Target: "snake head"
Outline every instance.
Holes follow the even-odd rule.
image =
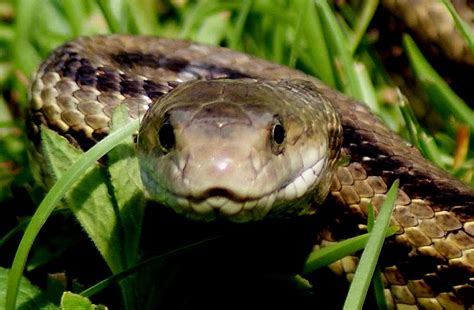
[[[140,130],[138,143],[142,180],[150,197],[192,219],[209,220],[224,218],[238,222],[259,220],[267,216],[280,216],[290,213],[309,213],[326,197],[339,154],[342,131],[338,116],[329,103],[306,81],[283,81],[223,80],[203,80],[183,83],[152,105],[145,116]]]

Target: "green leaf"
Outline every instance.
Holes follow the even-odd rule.
[[[6,301],[6,309],[13,310],[15,307],[21,275],[25,266],[28,255],[35,239],[39,232],[51,213],[68,190],[83,173],[87,169],[95,164],[97,160],[106,154],[122,140],[137,130],[138,126],[138,119],[111,134],[93,147],[76,161],[60,179],[55,183],[39,206],[32,218],[18,247],[8,279],[8,283]]]
[[[59,308],[49,301],[44,294],[39,288],[32,284],[23,276],[20,281],[18,296],[16,304],[16,309],[29,310],[35,310],[39,309],[46,310],[53,309],[57,309]],[[10,270],[0,267],[0,308],[3,309],[4,303],[6,297],[7,287],[7,277]]]
[[[125,141],[112,150],[108,155],[108,167],[114,196],[118,209],[118,223],[120,224],[122,245],[121,246],[124,252],[124,265],[128,268],[135,264],[137,259],[142,222],[145,204],[143,192],[143,186],[141,180],[138,160],[136,152],[136,146],[131,135],[127,141]],[[127,107],[121,104],[114,112],[112,122],[112,132],[116,131],[130,122]]]
[[[108,169],[110,176],[112,192],[117,206],[116,214],[117,226],[115,230],[120,238],[120,251],[123,267],[122,271],[135,265],[138,258],[139,244],[140,240],[143,216],[145,208],[145,201],[143,193],[143,186],[141,182],[139,166],[136,151],[136,146],[131,135],[127,141],[125,141],[112,150],[108,155]],[[130,278],[120,282],[125,303],[129,309],[132,309],[136,303],[134,291],[138,286],[135,278]],[[111,133],[118,130],[130,122],[127,106],[123,105],[119,105],[113,113]]]
[[[99,165],[96,162],[92,167],[84,171],[78,178],[75,185],[67,192],[65,199],[66,203],[96,246],[113,272],[117,272],[123,269],[124,265],[121,258],[120,235],[117,229],[118,223],[114,205],[112,200],[108,193],[107,178]],[[73,146],[67,140],[51,130],[42,128],[42,141],[43,151],[45,158],[48,163],[48,167],[57,180],[61,177],[73,163],[79,160],[84,153]]]
[[[85,172],[85,174],[66,196],[66,202],[105,260],[113,273],[117,273],[134,265],[137,261],[141,227],[144,209],[144,200],[135,148],[131,135],[127,142],[122,143],[110,152],[107,160],[111,184],[108,176],[99,165],[95,164],[94,168]],[[50,167],[58,177],[73,163],[81,157],[82,153],[74,148],[66,140],[54,133],[50,133],[43,140],[44,152],[47,156]],[[130,123],[127,106],[120,106],[114,112],[112,133]],[[133,305],[133,280],[128,280],[120,284],[126,304]]]
[[[392,185],[380,210],[375,224],[371,233],[365,249],[362,255],[348,293],[344,306],[344,310],[362,309],[363,304],[377,263],[378,257],[380,253],[385,239],[386,233],[392,214],[398,190],[399,181],[397,179]]]
[[[100,305],[95,305],[87,298],[80,295],[69,292],[64,292],[61,299],[61,309],[66,310],[93,310],[108,309],[104,306]]]

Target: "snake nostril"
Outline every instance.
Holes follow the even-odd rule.
[[[231,192],[225,189],[221,188],[212,188],[208,190],[205,195],[207,197],[230,197],[232,196]]]

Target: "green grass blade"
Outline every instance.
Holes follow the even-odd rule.
[[[295,68],[296,63],[300,47],[299,43],[302,41],[302,24],[304,19],[306,15],[305,12],[309,10],[309,5],[311,5],[311,1],[298,1],[296,6],[299,6],[298,11],[298,16],[295,28],[295,33],[290,48],[290,54],[288,64],[289,68]]]
[[[433,138],[427,135],[418,122],[415,115],[405,97],[398,91],[399,99],[399,105],[407,130],[411,143],[416,146],[418,150],[422,153],[424,157],[428,159],[440,167],[446,168],[446,166],[439,155],[441,152],[438,148]]]
[[[208,16],[199,28],[193,39],[199,42],[212,45],[218,45],[224,38],[229,27],[229,16],[225,14],[215,13]]]
[[[82,173],[121,141],[137,130],[138,126],[138,120],[130,123],[126,126],[112,133],[85,153],[59,180],[55,183],[42,202],[33,216],[18,247],[8,279],[7,295],[6,300],[6,310],[14,310],[19,286],[19,281],[23,272],[29,252],[38,233],[55,207],[72,185]]]
[[[357,269],[350,287],[344,306],[344,310],[362,309],[366,294],[370,285],[373,273],[377,264],[378,257],[381,251],[384,242],[386,231],[390,222],[391,217],[398,191],[399,182],[397,179],[392,185],[387,194],[386,199],[379,212],[376,222],[370,235],[365,249],[362,255]]]
[[[474,36],[471,30],[471,29],[466,23],[459,15],[451,2],[446,0],[440,0],[448,9],[454,20],[457,28],[461,33],[466,40],[471,51],[472,55],[474,55]]]
[[[413,111],[410,107],[406,97],[405,98],[398,88],[397,91],[398,99],[397,101],[404,120],[407,131],[409,137],[409,141],[414,145],[421,151],[421,144],[419,140],[419,131],[420,127],[417,121]]]
[[[388,309],[386,298],[385,299],[384,287],[381,275],[382,275],[382,272],[379,266],[377,266],[374,273],[372,281],[375,299],[377,306],[377,308],[381,310],[386,309]]]
[[[134,26],[133,29],[133,33],[138,34],[151,35],[155,34],[159,32],[159,26],[156,20],[155,14],[156,10],[157,2],[148,0],[131,0],[126,3],[126,8],[129,12],[129,15],[132,20]]]
[[[122,29],[121,25],[119,21],[115,15],[110,4],[110,0],[97,0],[97,3],[106,21],[109,28],[110,32],[115,33],[120,33]]]
[[[13,228],[1,238],[0,239],[0,248],[2,248],[7,241],[8,241],[18,233],[25,230],[30,221],[29,219],[25,219],[19,224]]]
[[[376,302],[378,306],[378,309],[387,309],[385,296],[384,293],[384,288],[381,276],[381,271],[379,266],[377,265],[374,272],[372,279],[373,288]],[[369,202],[368,208],[367,229],[369,233],[372,232],[375,224],[375,217],[374,206]],[[397,231],[393,228],[395,233]]]
[[[354,66],[355,72],[359,78],[356,81],[361,94],[361,101],[367,105],[373,113],[379,114],[381,110],[380,105],[377,101],[377,97],[375,89],[373,84],[370,79],[369,73],[366,67],[363,63],[356,62]]]
[[[35,11],[38,5],[42,5],[39,1],[33,0],[17,0],[16,12],[19,14],[16,19],[15,30],[15,38],[12,42],[11,52],[13,53],[13,60],[14,66],[26,74],[30,74],[39,63],[40,59],[36,51],[33,47],[30,40],[31,29],[34,18]]]
[[[331,63],[330,52],[325,40],[320,18],[314,5],[311,5],[306,12],[305,23],[302,24],[306,42],[310,42],[307,48],[307,53],[303,50],[300,54],[300,60],[309,66],[310,73],[316,76],[330,86],[335,87],[336,85],[336,78]]]
[[[330,50],[334,55],[335,60],[340,62],[340,67],[338,62],[333,64],[338,70],[339,81],[342,83],[339,86],[344,93],[357,99],[362,100],[363,98],[363,92],[358,81],[358,77],[355,68],[353,59],[348,46],[347,40],[337,22],[337,20],[326,0],[320,0],[315,2],[319,11],[324,31]]]
[[[242,35],[247,18],[253,3],[253,2],[248,0],[241,1],[241,7],[238,14],[237,20],[229,32],[232,33],[228,36],[229,44],[229,48],[237,50],[242,50]]]
[[[460,121],[474,128],[474,114],[472,111],[461,98],[452,91],[445,81],[441,78],[424,57],[416,45],[413,39],[406,34],[403,38],[403,44],[406,49],[411,65],[418,79],[422,84],[428,95],[438,111],[443,115],[452,115]]]
[[[369,238],[370,234],[366,232],[366,234],[361,235],[345,240],[339,242],[329,246],[315,250],[309,255],[305,263],[303,273],[306,274],[313,272],[318,269],[322,267],[326,266],[336,261],[354,253],[364,248]],[[387,231],[385,236],[388,237],[394,235],[398,230],[394,227],[390,227]]]
[[[215,11],[216,6],[220,3],[211,1],[200,1],[193,5],[193,7],[187,11],[189,13],[185,17],[185,21],[181,27],[181,31],[178,38],[186,39],[190,39],[193,33],[193,29],[198,22],[205,20],[209,12]]]
[[[64,11],[68,21],[71,28],[72,36],[76,37],[82,34],[82,28],[84,23],[85,17],[84,7],[80,1],[74,0],[64,0],[63,5]]]
[[[349,45],[351,54],[354,54],[358,47],[362,38],[366,32],[369,24],[371,21],[379,4],[379,0],[371,0],[363,2],[364,4],[360,18],[356,18],[356,23],[354,28],[354,32],[349,41]]]

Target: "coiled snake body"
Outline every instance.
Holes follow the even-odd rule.
[[[156,199],[191,218],[204,219],[225,218],[235,221],[249,221],[274,216],[312,213],[327,197],[355,222],[364,223],[370,201],[378,208],[384,200],[387,189],[395,179],[400,179],[400,188],[392,221],[401,231],[389,242],[399,249],[390,261],[383,262],[386,292],[392,303],[435,308],[452,308],[472,305],[474,290],[474,191],[424,159],[417,150],[387,128],[363,105],[325,86],[319,81],[298,71],[226,49],[182,41],[140,36],[113,35],[77,39],[57,49],[39,69],[31,89],[31,112],[34,128],[43,125],[53,128],[76,145],[86,148],[108,133],[112,110],[119,104],[127,105],[131,119],[145,114],[139,136],[139,151],[142,162],[142,178],[151,195]],[[345,236],[334,220],[325,229],[324,238],[334,241]],[[336,165],[341,152],[351,160],[343,166]],[[347,264],[335,263],[332,268],[348,273]]]

